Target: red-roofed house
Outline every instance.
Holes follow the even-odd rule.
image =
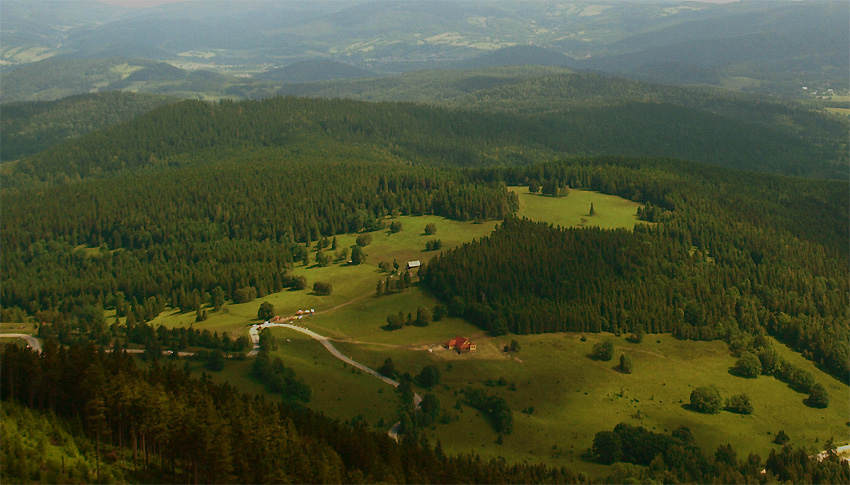
[[[453,339],[449,341],[444,345],[450,350],[455,350],[459,353],[469,352],[473,352],[477,350],[477,345],[467,338],[462,336],[458,336]]]

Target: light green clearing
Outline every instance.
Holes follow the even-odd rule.
[[[34,334],[36,333],[36,324],[32,322],[4,322],[0,324],[0,333],[11,333]]]
[[[582,461],[581,454],[591,445],[595,432],[612,429],[619,421],[641,426],[665,434],[682,425],[691,429],[699,445],[710,454],[721,444],[731,443],[741,456],[753,452],[765,458],[772,447],[773,436],[780,428],[791,436],[793,445],[817,450],[829,437],[845,441],[850,405],[845,398],[849,388],[822,372],[800,356],[777,343],[784,357],[812,372],[831,394],[830,407],[824,411],[804,406],[805,395],[792,391],[787,385],[769,376],[743,380],[728,373],[735,360],[723,342],[679,341],[668,335],[648,335],[640,345],[609,335],[587,334],[583,343],[578,333],[488,338],[480,336],[473,338],[484,352],[460,356],[451,351],[415,352],[388,347],[339,344],[339,348],[367,365],[378,365],[390,355],[400,371],[415,375],[426,365],[436,362],[443,373],[443,387],[434,390],[445,409],[461,418],[456,424],[439,425],[428,434],[433,443],[439,440],[447,452],[475,452],[483,455],[502,456],[512,462],[528,461],[562,465],[593,474],[604,473],[605,467]],[[485,387],[486,391],[506,397],[514,413],[514,431],[501,446],[495,444],[497,435],[477,411],[464,405],[456,411],[454,405],[462,396],[454,393],[470,385],[482,387],[485,380],[503,377],[516,384],[516,392],[504,387]],[[715,384],[724,398],[746,392],[756,409],[751,416],[742,416],[724,411],[716,415],[703,415],[683,409],[695,387]],[[595,343],[611,337],[616,347],[615,360],[600,363],[587,357]],[[620,353],[628,353],[634,362],[634,372],[626,376],[615,370]],[[523,348],[512,356],[496,351],[516,338]],[[531,416],[520,412],[531,405],[536,409]]]
[[[426,242],[431,239],[441,239],[444,250],[492,233],[497,221],[490,221],[480,224],[454,221],[435,216],[400,216],[393,219],[402,223],[403,231],[393,234],[387,229],[372,232],[373,242],[363,249],[367,255],[366,262],[355,266],[335,262],[323,268],[314,264],[315,247],[310,250],[310,264],[297,263],[291,273],[306,276],[309,288],[304,291],[284,291],[267,295],[248,303],[228,305],[228,313],[208,312],[208,321],[194,324],[195,314],[165,311],[152,321],[153,326],[164,325],[168,327],[187,326],[221,332],[226,331],[235,336],[242,335],[250,324],[257,322],[257,312],[261,303],[267,301],[273,304],[278,315],[290,315],[301,309],[313,308],[320,313],[338,307],[345,308],[361,301],[373,299],[377,282],[386,278],[387,274],[380,271],[377,264],[384,260],[391,263],[395,260],[403,268],[408,261],[419,260],[423,265],[439,252],[424,250]],[[309,291],[315,281],[325,281],[333,284],[333,293],[328,296],[318,296]],[[330,324],[341,335],[360,336],[356,332],[356,325]],[[338,248],[354,246],[357,234],[337,235]],[[431,236],[424,236],[424,226],[429,223],[436,223],[437,233]],[[359,309],[353,315],[357,321],[362,320],[359,313],[369,306],[358,305],[353,308]],[[402,310],[415,312],[418,305],[410,307],[405,303]],[[438,302],[433,299],[428,299],[431,308]],[[332,257],[334,251],[327,247],[326,252]],[[387,303],[377,298],[379,306]],[[379,318],[384,321],[388,313]],[[385,297],[391,299],[402,295]]]
[[[552,197],[535,194],[531,194],[525,186],[509,187],[517,196],[519,200],[519,209],[517,213],[518,217],[525,217],[532,220],[545,222],[564,227],[599,227],[604,229],[633,228],[636,223],[647,224],[637,219],[637,209],[642,206],[635,202],[615,196],[589,191],[574,189],[565,197]],[[594,216],[589,215],[591,203],[596,211]]]
[[[650,335],[639,345],[608,335],[587,334],[583,343],[579,334],[552,334],[491,338],[461,319],[447,318],[423,328],[411,326],[391,333],[380,329],[389,314],[415,313],[419,305],[430,309],[439,302],[417,285],[400,294],[374,297],[376,283],[387,276],[376,267],[379,262],[397,260],[402,267],[409,259],[426,262],[438,252],[423,252],[426,240],[440,238],[446,249],[490,233],[497,223],[471,224],[430,216],[420,217],[400,216],[404,231],[393,234],[386,230],[373,232],[366,263],[356,266],[332,264],[324,268],[298,264],[292,272],[306,276],[310,287],[315,280],[330,281],[334,287],[333,295],[321,297],[306,291],[283,291],[240,305],[230,304],[228,314],[209,313],[210,319],[194,326],[239,336],[246,332],[263,300],[273,303],[279,315],[291,314],[302,308],[315,308],[318,313],[300,323],[332,339],[341,352],[375,369],[391,356],[399,370],[416,375],[425,365],[436,364],[443,371],[443,385],[433,391],[450,414],[457,414],[460,420],[449,425],[438,424],[426,433],[433,444],[439,439],[447,453],[473,452],[488,456],[503,456],[511,462],[531,461],[562,465],[597,476],[608,473],[608,467],[582,461],[580,455],[591,445],[594,434],[624,421],[666,434],[682,424],[690,428],[699,444],[710,453],[720,444],[731,443],[743,457],[751,451],[765,457],[774,446],[771,438],[780,428],[790,435],[794,445],[816,449],[831,436],[840,441],[847,436],[848,387],[820,371],[798,354],[776,343],[784,357],[810,371],[831,393],[830,407],[824,411],[808,408],[802,402],[805,397],[772,378],[742,379],[727,373],[735,360],[723,342],[681,342],[668,335]],[[381,430],[396,420],[398,400],[391,387],[365,374],[353,372],[307,336],[285,329],[273,329],[281,347],[274,353],[311,385],[313,397],[309,407],[338,419],[349,419],[360,415]],[[634,227],[638,204],[607,195],[574,189],[565,199],[530,195],[524,187],[512,188],[520,196],[520,216],[566,226],[576,226],[584,216],[602,227]],[[490,425],[470,407],[454,408],[460,389],[502,376],[517,386],[516,392],[505,387],[485,388],[506,398],[514,411],[514,431],[500,447]],[[749,395],[756,410],[750,417],[732,414],[702,415],[683,409],[694,387],[715,384],[724,398],[743,392]],[[600,363],[586,358],[594,343],[612,337],[618,354],[625,352],[633,358],[635,373],[626,376],[613,369],[617,362]],[[227,380],[244,392],[263,393],[262,387],[247,376],[252,360],[229,361],[224,372],[212,374],[214,380]],[[473,339],[480,349],[474,354],[459,355],[441,348],[441,344],[459,333]],[[163,313],[153,323],[170,326],[192,325],[195,315]],[[511,356],[500,351],[513,337],[523,345],[520,353]],[[354,245],[355,235],[337,236],[339,248]],[[438,225],[436,235],[424,236],[424,226],[431,221]],[[532,416],[520,412],[530,405],[536,409]],[[598,215],[587,217],[591,201]]]
[[[850,116],[850,108],[826,108],[826,110],[832,113],[833,113],[846,116]]]

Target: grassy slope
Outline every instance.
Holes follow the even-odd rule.
[[[636,213],[641,204],[618,197],[582,190],[571,190],[568,196],[559,198],[548,197],[542,195],[529,193],[527,187],[511,187],[511,191],[517,194],[519,201],[519,210],[516,214],[521,217],[526,217],[532,220],[548,222],[558,226],[569,227],[596,226],[605,229],[624,228],[630,228],[639,223],[645,223],[638,220]],[[589,210],[592,203],[596,214],[590,217]]]
[[[289,314],[300,308],[314,308],[320,313],[301,323],[333,340],[341,352],[375,369],[389,356],[400,371],[416,375],[425,365],[436,364],[443,373],[443,384],[434,390],[444,409],[460,419],[451,425],[438,424],[426,433],[434,444],[438,439],[447,452],[471,452],[504,457],[510,461],[540,461],[569,467],[594,475],[606,473],[606,467],[581,460],[596,433],[623,421],[665,433],[683,425],[691,429],[699,445],[711,453],[720,444],[731,443],[743,457],[752,451],[765,457],[773,446],[772,437],[780,428],[791,436],[793,444],[818,449],[827,438],[845,439],[850,405],[845,398],[849,387],[824,374],[795,352],[775,343],[782,356],[812,373],[831,395],[830,407],[824,411],[805,407],[802,396],[769,376],[743,380],[727,373],[735,361],[724,343],[679,341],[668,335],[648,335],[642,344],[630,344],[621,337],[602,335],[554,334],[490,338],[463,320],[448,318],[424,328],[407,327],[391,333],[380,329],[389,314],[414,313],[420,305],[430,309],[438,301],[417,286],[397,295],[374,297],[375,283],[387,275],[377,269],[377,262],[397,260],[401,265],[412,259],[426,260],[435,253],[422,252],[426,240],[439,237],[447,248],[489,233],[496,223],[473,224],[430,217],[398,217],[405,229],[393,235],[386,230],[374,232],[366,263],[359,266],[297,266],[294,273],[306,275],[308,281],[325,280],[334,284],[333,296],[317,297],[306,291],[279,292],[242,305],[231,305],[228,315],[211,314],[210,319],[195,326],[241,335],[255,318],[260,302],[271,301],[279,314]],[[304,335],[284,329],[275,329],[281,347],[275,352],[313,387],[313,398],[309,406],[335,418],[348,419],[361,415],[376,427],[395,421],[398,400],[390,387],[367,375],[353,372]],[[577,225],[593,203],[598,215],[589,219],[603,227],[633,227],[637,204],[605,195],[576,190],[559,199],[528,194],[525,188],[515,188],[521,200],[520,215],[561,225]],[[456,392],[470,385],[482,387],[487,379],[503,377],[516,384],[516,392],[506,387],[486,387],[488,392],[505,396],[514,412],[514,431],[501,446],[495,444],[496,434],[478,412],[466,406],[454,407],[463,395]],[[694,387],[715,384],[724,398],[747,392],[756,410],[750,417],[724,412],[717,415],[700,415],[684,408]],[[251,361],[229,361],[226,369],[212,378],[227,380],[246,392],[263,392],[247,375]],[[441,348],[440,344],[458,333],[476,340],[480,350],[462,356]],[[615,361],[601,363],[587,358],[594,343],[612,337],[616,348]],[[631,355],[635,373],[626,376],[613,369],[621,352]],[[188,325],[195,316],[162,314],[154,324]],[[499,350],[515,338],[523,348],[518,354],[508,355]],[[421,231],[428,222],[437,223],[437,235],[425,236]],[[339,247],[353,245],[355,235],[338,236]],[[520,411],[531,405],[536,409],[531,416]]]

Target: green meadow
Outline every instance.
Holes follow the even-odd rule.
[[[537,221],[548,222],[558,226],[567,227],[599,227],[604,229],[633,228],[635,224],[644,223],[637,218],[637,210],[641,205],[635,202],[615,196],[585,190],[571,189],[566,197],[553,197],[530,193],[527,186],[509,187],[517,196],[519,200],[518,216]],[[594,209],[594,215],[590,215],[591,204]]]
[[[831,394],[829,409],[807,408],[803,402],[806,397],[771,377],[744,379],[728,373],[735,361],[724,342],[679,341],[668,335],[648,335],[640,345],[609,334],[567,334],[492,337],[473,336],[480,351],[462,355],[440,348],[431,349],[338,342],[336,347],[356,360],[375,367],[391,356],[398,370],[417,375],[425,365],[436,364],[442,373],[441,385],[432,390],[454,422],[436,425],[425,433],[433,443],[439,441],[448,453],[473,452],[519,462],[526,461],[564,465],[593,474],[604,473],[605,468],[581,458],[598,431],[610,430],[620,421],[666,434],[683,425],[691,430],[699,446],[712,453],[719,445],[731,443],[740,454],[756,453],[764,458],[776,445],[771,442],[778,430],[785,430],[794,445],[818,451],[830,437],[841,443],[846,439],[850,406],[846,398],[848,387],[815,368],[798,354],[774,342],[786,358],[812,372]],[[471,385],[506,398],[513,411],[514,431],[496,445],[497,435],[479,412],[465,405],[461,390]],[[750,397],[755,412],[745,416],[725,411],[710,416],[685,409],[695,387],[715,385],[724,399],[743,392]],[[594,344],[608,338],[615,343],[615,358],[609,362],[594,361],[588,357]],[[625,375],[616,369],[621,352],[632,357],[634,372]],[[506,354],[500,350],[514,338],[522,345],[518,353]],[[487,387],[486,381],[504,379],[506,386]]]
[[[595,434],[625,421],[663,434],[685,425],[704,449],[711,452],[722,444],[731,443],[742,456],[755,452],[764,458],[775,446],[771,441],[778,430],[785,430],[794,445],[817,450],[830,438],[845,441],[850,405],[846,399],[848,388],[781,344],[774,345],[785,358],[811,372],[831,395],[828,409],[813,409],[802,404],[805,397],[770,376],[744,380],[727,372],[735,361],[724,342],[679,341],[668,335],[648,335],[640,345],[610,334],[549,334],[492,338],[462,319],[447,317],[426,327],[407,326],[393,332],[382,329],[388,315],[415,315],[419,306],[430,310],[440,302],[417,284],[400,293],[375,296],[376,284],[388,276],[377,264],[418,260],[424,264],[439,252],[424,250],[428,239],[441,239],[444,250],[489,234],[497,222],[478,224],[453,221],[434,216],[400,216],[390,220],[401,222],[404,230],[394,233],[385,228],[371,233],[373,241],[365,247],[366,262],[357,266],[339,262],[320,267],[313,262],[316,249],[310,248],[311,262],[296,264],[292,273],[308,278],[308,290],[277,292],[244,304],[230,304],[226,312],[208,312],[209,320],[194,324],[194,314],[163,313],[152,323],[170,326],[189,326],[241,336],[256,319],[260,302],[271,301],[279,315],[290,315],[299,309],[314,308],[317,314],[298,323],[328,337],[342,353],[374,369],[391,357],[399,371],[417,375],[425,365],[436,364],[442,373],[442,383],[431,391],[439,398],[447,418],[424,432],[433,444],[439,441],[448,453],[473,452],[488,456],[503,456],[510,461],[546,462],[601,476],[608,468],[582,459]],[[364,419],[376,429],[387,429],[398,417],[398,398],[392,387],[335,359],[319,343],[295,331],[279,328],[272,330],[280,347],[273,353],[312,386],[311,408],[338,419]],[[555,198],[529,194],[526,187],[514,187],[520,202],[519,216],[563,226],[634,227],[638,203],[588,191],[572,190],[567,197]],[[485,418],[464,403],[462,390],[470,385],[504,397],[513,409],[514,429],[501,443]],[[714,415],[697,414],[684,407],[696,386],[716,385],[724,399],[745,392],[750,398],[755,411],[746,417],[725,411]],[[252,359],[228,361],[223,372],[211,374],[214,380],[227,381],[245,392],[264,393],[263,388],[248,376]],[[595,343],[611,338],[615,346],[615,360],[600,363],[587,357]],[[441,346],[456,334],[471,338],[478,346],[477,352],[460,355]],[[331,282],[334,291],[328,296],[318,296],[309,291],[315,281]],[[635,370],[629,375],[615,369],[621,353],[631,356]],[[336,236],[338,248],[354,247],[356,234]],[[508,354],[501,350],[515,338],[522,350]],[[427,223],[437,224],[436,235],[423,235]],[[486,386],[484,382],[502,379],[509,385]],[[591,202],[596,214],[589,216]]]

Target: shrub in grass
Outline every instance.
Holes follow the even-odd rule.
[[[373,238],[370,234],[361,234],[356,237],[356,242],[357,246],[361,247],[365,247],[371,243]]]
[[[735,375],[748,378],[757,378],[762,372],[762,363],[758,356],[749,352],[744,352],[736,362],[731,371]]]
[[[783,445],[789,441],[790,441],[790,437],[786,434],[784,430],[780,430],[776,435],[774,438],[773,443],[781,445]]]
[[[751,414],[753,410],[753,407],[748,396],[745,394],[741,394],[730,397],[726,402],[725,409],[731,412],[741,414]]]
[[[605,341],[600,343],[595,344],[592,350],[591,357],[596,360],[609,361],[613,358],[614,349],[613,344],[609,339]]]
[[[692,409],[698,412],[710,414],[718,413],[721,409],[722,405],[722,400],[718,390],[712,386],[704,386],[696,389],[691,393],[690,400],[690,405]]]
[[[818,408],[824,408],[828,407],[829,402],[829,398],[827,393],[824,387],[820,384],[814,384],[811,389],[810,393],[809,398],[804,401],[807,406]]]
[[[331,283],[318,281],[313,284],[313,292],[319,295],[328,295],[332,294],[333,288]]]

